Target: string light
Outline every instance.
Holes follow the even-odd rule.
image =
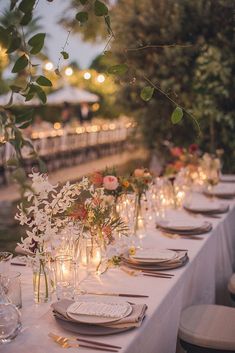
[[[97,80],[99,83],[103,83],[105,80],[105,76],[103,74],[99,74],[97,78]]]
[[[65,75],[67,76],[71,76],[73,73],[73,69],[71,67],[67,67],[65,70]]]
[[[52,70],[54,66],[52,62],[47,62],[44,67],[46,67],[44,68],[48,71],[51,71]]]
[[[83,79],[89,80],[91,78],[91,74],[89,72],[85,72],[83,76],[85,78]]]
[[[58,130],[59,129],[61,128],[61,123],[57,122],[55,122],[54,125],[54,129]]]

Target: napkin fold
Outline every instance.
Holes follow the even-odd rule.
[[[122,328],[139,327],[144,319],[147,308],[147,304],[135,304],[131,303],[132,309],[132,311],[130,315],[112,323],[106,324],[99,324],[99,326],[102,326],[114,328]],[[51,304],[51,308],[52,307],[54,315],[58,318],[75,324],[79,324],[79,322],[71,318],[67,315],[67,309],[70,305],[74,303],[74,302],[75,301],[64,299]]]

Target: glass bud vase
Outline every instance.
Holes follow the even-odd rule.
[[[141,248],[142,246],[142,238],[144,237],[145,231],[145,222],[141,205],[141,194],[138,194],[138,192],[135,196],[135,204],[134,219],[133,232],[132,245],[138,248]]]
[[[87,271],[89,275],[92,275],[99,274],[99,268],[101,264],[102,260],[102,251],[101,247],[97,242],[96,240],[92,239],[87,239],[86,246],[86,253]]]
[[[45,260],[40,259],[40,260],[34,262],[33,265],[33,281],[34,299],[35,303],[39,304],[40,303],[45,303],[50,301],[52,292],[50,271]]]

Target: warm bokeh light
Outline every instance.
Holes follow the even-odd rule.
[[[85,72],[83,77],[85,78],[83,79],[89,80],[91,78],[91,74],[89,72]]]
[[[103,74],[99,74],[97,78],[97,80],[99,83],[103,83],[105,80],[105,76]]]
[[[57,130],[61,128],[61,123],[57,122],[55,122],[53,126],[55,127],[53,128]]]
[[[71,67],[67,67],[65,70],[65,75],[67,76],[71,76],[73,73],[73,69]]]
[[[92,111],[95,112],[99,110],[100,106],[100,104],[98,103],[94,103],[92,106]]]
[[[47,62],[44,67],[45,67],[46,70],[51,71],[52,70],[54,66],[52,62]]]

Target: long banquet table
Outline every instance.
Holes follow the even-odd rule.
[[[98,279],[87,283],[90,289],[115,292],[123,292],[149,295],[150,298],[132,299],[133,302],[146,303],[148,307],[146,318],[140,327],[131,331],[110,336],[99,337],[100,341],[122,346],[121,353],[172,353],[176,352],[177,333],[181,310],[190,305],[201,303],[213,303],[228,304],[229,298],[227,291],[227,282],[234,268],[235,252],[235,201],[224,201],[230,205],[230,211],[219,219],[208,219],[213,225],[213,229],[210,233],[200,236],[201,240],[189,239],[172,239],[162,236],[160,232],[156,230],[149,232],[144,240],[146,246],[157,246],[161,248],[171,248],[188,249],[189,261],[184,267],[169,271],[176,275],[171,279],[166,279],[138,276],[131,276],[123,272],[119,268],[109,270]],[[53,353],[63,350],[47,336],[49,332],[70,336],[70,334],[59,327],[50,311],[50,304],[35,305],[33,299],[31,270],[27,268],[18,268],[22,273],[23,305],[22,312],[23,331],[11,343],[0,347],[0,352],[9,353],[44,353],[48,352]],[[91,353],[96,351],[81,348],[78,350]],[[71,353],[76,352],[77,348],[69,348]]]

